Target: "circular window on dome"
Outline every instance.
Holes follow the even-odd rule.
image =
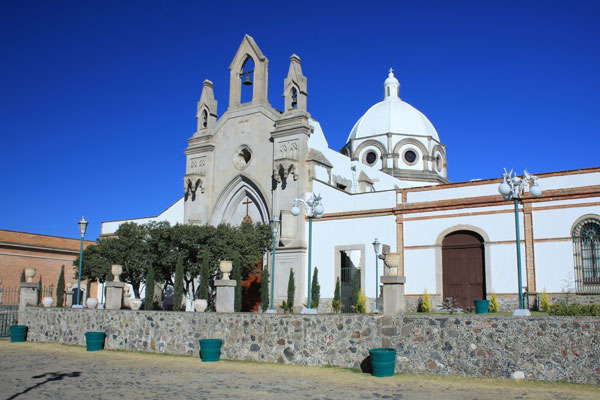
[[[364,161],[367,165],[372,166],[376,163],[377,159],[377,153],[374,151],[369,151],[365,154],[364,159]]]
[[[416,164],[417,160],[417,155],[415,151],[413,150],[406,150],[403,155],[403,158],[407,164],[412,165]]]

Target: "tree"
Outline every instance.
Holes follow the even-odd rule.
[[[62,265],[57,284],[56,294],[57,302],[57,307],[62,307],[64,302],[65,283],[64,276],[64,265]]]
[[[283,301],[282,308],[287,312],[293,312],[295,292],[295,287],[294,270],[290,269],[289,279],[288,280],[287,297],[287,301]]]
[[[26,282],[26,278],[25,271],[23,268],[22,273],[20,277],[20,282]]]
[[[152,263],[149,264],[146,276],[145,283],[145,293],[144,310],[154,310],[154,298],[155,280],[155,276],[154,269]]]
[[[320,298],[320,286],[318,280],[318,269],[316,266],[315,269],[312,281],[311,290],[311,303],[310,308],[318,309]]]
[[[203,255],[203,259],[200,276],[201,281],[200,281],[198,293],[198,298],[208,300],[209,296],[209,286],[210,274],[209,265],[208,252],[205,251]]]
[[[352,270],[354,274],[353,273],[352,290],[352,306],[355,307],[358,305],[359,296],[360,290],[360,272],[358,269],[354,268]]]
[[[269,307],[269,273],[268,271],[265,267],[262,272],[261,289],[261,308],[264,313]]]
[[[336,283],[336,285],[334,293],[334,298],[332,302],[332,307],[334,312],[340,312],[342,304],[341,303],[341,292],[340,283],[340,279],[338,276]]]
[[[184,273],[183,266],[183,257],[179,256],[176,267],[175,277],[175,281],[173,303],[173,311],[182,311],[183,291],[183,277]]]
[[[236,282],[235,292],[234,299],[234,312],[240,312],[242,307],[242,300],[241,271],[240,258],[239,254],[235,254],[233,261],[233,278]]]
[[[43,286],[42,281],[42,277],[40,274],[40,279],[38,285],[38,295],[37,304],[40,304],[41,300],[43,296],[42,297]]]

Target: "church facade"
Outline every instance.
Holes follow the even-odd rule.
[[[400,86],[391,69],[383,84],[383,100],[375,104],[356,122],[341,152],[330,149],[319,123],[308,112],[308,83],[298,56],[291,55],[288,75],[283,82],[284,110],[279,112],[268,103],[268,60],[253,39],[246,34],[230,65],[229,102],[226,111],[219,117],[212,82],[205,79],[197,110],[197,131],[188,139],[182,197],[157,217],[127,220],[140,223],[158,220],[190,224],[239,224],[243,221],[268,223],[275,215],[280,219],[274,271],[270,256],[264,258],[274,280],[276,307],[286,298],[288,275],[293,268],[296,278],[296,304],[307,304],[308,280],[309,223],[303,211],[298,217],[290,212],[296,198],[307,200],[320,193],[325,212],[321,218],[313,218],[311,271],[318,266],[323,311],[328,311],[338,278],[341,284],[344,307],[349,310],[350,289],[355,275],[369,299],[369,311],[374,310],[379,278],[387,269],[377,258],[371,242],[377,237],[389,254],[399,256],[398,270],[405,275],[409,311],[415,311],[417,299],[427,290],[436,304],[451,296],[464,306],[495,292],[505,310],[516,308],[518,287],[514,204],[497,193],[501,178],[455,183],[447,181],[446,149],[432,123],[418,110],[400,98]],[[582,170],[552,172],[536,175],[543,194],[535,198],[526,192],[518,203],[523,290],[532,302],[543,289],[555,297],[568,292],[582,302],[600,302],[600,167]],[[102,235],[112,235],[123,221],[109,221],[102,223]],[[241,94],[250,85],[252,94],[246,102]]]

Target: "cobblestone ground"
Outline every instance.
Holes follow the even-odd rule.
[[[25,400],[32,399],[184,399],[455,399],[600,399],[600,388],[595,386],[462,378],[421,375],[398,375],[386,378],[376,378],[369,375],[339,368],[306,367],[225,361],[214,363],[202,363],[198,357],[172,356],[143,353],[108,351],[86,352],[83,347],[35,343],[11,343],[3,339],[0,343],[0,398]]]

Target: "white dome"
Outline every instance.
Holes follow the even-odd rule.
[[[398,95],[399,83],[390,69],[389,75],[384,84],[384,100],[371,107],[357,122],[354,126],[348,138],[347,143],[351,140],[378,135],[391,133],[426,136],[430,136],[434,139],[439,142],[439,137],[434,127],[424,114],[409,104],[401,100]]]

